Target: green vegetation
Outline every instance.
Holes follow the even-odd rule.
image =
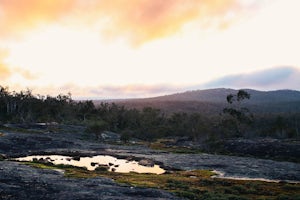
[[[120,140],[124,143],[128,143],[130,139],[131,135],[130,137],[131,133],[130,132],[125,130],[125,132],[124,130],[121,134]]]
[[[242,126],[245,126],[250,125],[253,120],[253,116],[247,108],[241,106],[242,101],[246,99],[250,99],[250,94],[243,90],[239,90],[235,95],[231,94],[227,95],[227,102],[231,105],[223,109],[223,113],[225,116],[223,120],[222,119],[222,124],[225,129],[227,129],[226,134],[230,133],[229,137],[230,136],[234,136],[238,137],[242,136],[245,131],[245,127]]]
[[[242,105],[243,101],[250,98],[249,94],[242,91],[227,96],[228,105],[220,115],[205,115],[198,113],[189,114],[182,112],[166,114],[155,108],[147,107],[140,110],[126,108],[113,103],[102,103],[96,107],[92,101],[73,101],[70,94],[53,97],[49,96],[33,95],[30,90],[18,92],[11,92],[6,88],[0,87],[0,125],[7,123],[32,124],[39,122],[51,123],[55,122],[63,124],[82,125],[86,127],[86,133],[93,135],[97,140],[103,131],[111,131],[121,133],[121,140],[126,144],[132,138],[137,138],[152,148],[178,153],[200,153],[201,149],[189,148],[185,146],[180,147],[177,143],[183,138],[187,141],[202,142],[214,150],[222,150],[222,145],[219,141],[238,137],[245,138],[263,137],[284,139],[288,138],[299,139],[299,133],[300,113],[273,115],[252,115],[249,110]],[[105,166],[98,167],[95,171],[89,171],[85,169],[71,166],[34,162],[27,162],[26,164],[35,167],[47,169],[61,169],[65,171],[65,176],[76,178],[107,177],[119,183],[123,183],[138,187],[149,187],[161,189],[172,192],[181,197],[189,199],[275,199],[279,200],[290,199],[300,199],[300,184],[270,183],[258,181],[250,181],[217,179],[211,178],[212,172],[204,170],[186,171],[173,171],[162,175],[129,173],[117,173],[109,172]],[[44,130],[28,130],[16,127],[11,128],[2,126],[2,130],[40,133]],[[48,131],[56,129],[50,125]],[[5,158],[0,156],[0,161]]]
[[[9,123],[15,123],[28,124],[40,122],[50,123],[55,122],[64,124],[83,125],[87,127],[87,132],[94,134],[96,138],[99,138],[100,133],[105,130],[121,133],[121,139],[125,144],[131,138],[137,138],[149,142],[160,138],[177,137],[186,137],[194,141],[204,142],[208,141],[212,143],[217,140],[235,137],[262,137],[285,138],[300,138],[298,125],[300,122],[300,113],[296,114],[283,114],[279,116],[269,115],[252,115],[246,107],[242,106],[242,101],[251,97],[246,91],[241,90],[236,94],[232,94],[227,96],[228,107],[223,110],[223,114],[219,115],[205,115],[198,113],[188,114],[183,112],[173,113],[167,115],[155,108],[147,107],[141,110],[125,108],[114,103],[102,103],[96,107],[92,101],[73,101],[70,94],[64,95],[58,95],[57,97],[34,95],[30,90],[18,92],[11,92],[6,88],[0,86],[0,124]],[[248,125],[251,121],[251,126]]]
[[[50,169],[63,169],[65,172],[65,176],[73,178],[84,178],[103,177],[110,178],[121,184],[127,184],[136,187],[148,187],[166,190],[175,194],[180,197],[188,199],[212,200],[219,199],[225,200],[240,199],[286,199],[300,199],[300,184],[282,183],[271,183],[259,181],[255,181],[235,180],[212,178],[213,172],[206,170],[182,171],[173,171],[161,175],[149,174],[127,173],[120,173],[110,172],[101,168],[101,170],[89,171],[85,169],[71,166],[61,166],[50,165],[43,163],[39,163],[27,162],[26,164],[34,167]]]
[[[94,133],[97,139],[101,138],[100,137],[100,135],[103,131],[107,130],[108,126],[107,122],[103,121],[104,120],[100,120],[98,121],[93,121],[89,123],[87,128],[86,131],[90,133]]]
[[[186,154],[191,154],[204,153],[199,149],[195,148],[183,147],[179,147],[175,145],[171,145],[176,143],[176,140],[174,139],[158,139],[150,143],[146,143],[145,145],[146,145],[152,149],[160,150],[169,152],[174,153],[176,153],[181,154],[179,153]]]

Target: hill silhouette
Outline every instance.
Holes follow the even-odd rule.
[[[204,114],[219,114],[227,104],[226,99],[227,94],[235,94],[238,90],[222,88],[215,88],[217,89],[196,90],[156,97],[135,99],[113,100],[110,102],[115,102],[116,104],[123,105],[128,108],[134,108],[141,109],[144,107],[152,107],[157,108],[166,113],[179,112],[188,112],[186,113],[200,112]],[[300,112],[300,91],[290,90],[261,91],[250,89],[243,89],[246,91],[252,96],[249,100],[245,100],[244,105],[248,107],[253,113],[289,113]],[[96,105],[100,103],[100,101],[95,101]]]

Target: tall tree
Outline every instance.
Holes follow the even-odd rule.
[[[229,136],[242,136],[243,132],[246,131],[244,127],[250,124],[253,120],[253,116],[251,112],[250,112],[248,108],[242,106],[242,102],[246,99],[250,99],[250,97],[251,97],[249,93],[243,90],[239,90],[236,94],[228,94],[226,98],[228,105],[229,106],[223,109],[223,114],[225,115],[225,119],[222,120],[223,127],[229,131]]]

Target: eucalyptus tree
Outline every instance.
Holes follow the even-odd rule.
[[[249,109],[243,106],[242,104],[244,100],[249,99],[250,99],[251,95],[247,92],[244,90],[240,90],[235,94],[231,94],[227,95],[226,100],[229,105],[225,108],[223,110],[224,117],[222,123],[222,128],[226,128],[228,133],[230,134],[226,136],[242,136],[244,131],[245,131],[245,126],[250,125],[253,120],[253,116]]]

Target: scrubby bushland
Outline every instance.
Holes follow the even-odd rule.
[[[88,131],[98,136],[100,132],[105,130],[123,133],[122,139],[126,142],[128,138],[135,137],[144,140],[150,141],[158,138],[180,136],[184,136],[197,141],[201,141],[212,140],[236,137],[249,137],[299,138],[300,113],[282,113],[281,115],[267,114],[259,114],[251,115],[249,110],[242,106],[242,100],[249,97],[246,92],[240,91],[227,97],[228,105],[224,110],[220,110],[221,115],[204,115],[200,113],[195,113],[189,114],[182,112],[172,113],[167,115],[158,109],[147,107],[141,110],[135,109],[129,109],[114,103],[102,103],[96,107],[92,101],[73,101],[70,94],[65,95],[61,94],[55,97],[47,96],[35,95],[29,90],[17,92],[12,92],[5,88],[0,86],[0,123],[24,123],[47,122],[55,122],[69,124],[78,124],[87,126]]]

